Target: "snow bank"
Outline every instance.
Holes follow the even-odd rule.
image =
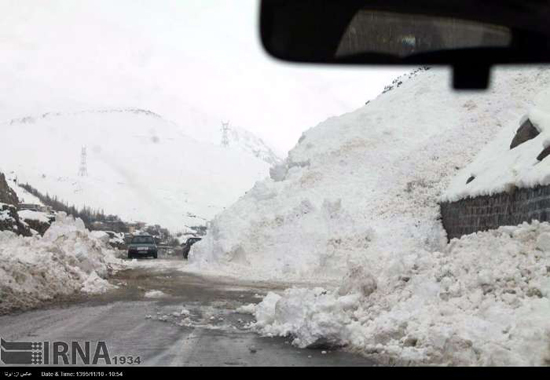
[[[354,112],[338,117],[334,117],[305,132],[285,162],[271,170],[271,177],[257,184],[234,204],[212,220],[206,237],[191,248],[190,261],[193,267],[206,271],[219,271],[241,277],[267,279],[339,281],[356,262],[367,261],[372,272],[390,281],[401,273],[404,257],[418,249],[435,250],[442,249],[446,243],[445,233],[439,221],[438,200],[450,181],[504,125],[516,124],[531,104],[532,92],[550,84],[550,71],[538,68],[526,70],[496,70],[491,90],[481,93],[456,93],[450,89],[448,72],[431,69],[421,73]]]
[[[108,233],[104,231],[99,231],[95,230],[90,232],[90,235],[104,243],[108,243],[110,239],[110,237]]]
[[[503,227],[498,230],[474,234],[453,241],[440,252],[416,252],[407,272],[389,288],[373,292],[367,296],[358,289],[343,294],[337,290],[293,288],[286,290],[282,297],[271,292],[256,308],[257,329],[267,335],[294,335],[294,344],[304,347],[323,341],[355,347],[366,353],[393,357],[403,362],[463,365],[546,365],[550,358],[550,224],[534,222],[516,227]]]
[[[539,162],[536,157],[550,144],[550,88],[545,88],[535,97],[532,105],[525,116],[510,123],[498,134],[494,140],[483,149],[473,162],[460,172],[452,182],[447,192],[443,195],[442,199],[448,201],[454,201],[468,197],[473,197],[481,195],[490,195],[506,191],[514,186],[518,188],[531,187],[550,184],[550,159],[545,159]],[[519,126],[527,117],[539,132],[538,136],[519,145],[510,150],[510,144]],[[474,177],[473,181],[467,182],[470,177]],[[549,83],[544,81],[547,87]]]
[[[101,231],[95,230],[97,231],[91,231],[92,235],[102,241],[109,244],[111,246],[119,249],[125,246],[124,233],[117,233],[113,231]]]
[[[447,246],[446,234],[441,225],[438,201],[458,171],[468,165],[480,150],[504,128],[516,124],[532,105],[532,94],[550,86],[550,70],[541,68],[495,70],[491,90],[481,93],[455,93],[450,89],[448,72],[431,69],[418,75],[354,112],[327,120],[304,134],[285,162],[271,170],[271,178],[258,183],[244,197],[213,219],[206,238],[193,246],[190,256],[191,268],[249,278],[326,283],[321,289],[291,289],[281,295],[271,295],[255,310],[259,328],[267,334],[296,336],[295,344],[305,347],[323,339],[347,345],[366,353],[396,358],[405,362],[485,364],[512,363],[541,364],[550,343],[547,321],[541,316],[549,315],[547,287],[543,281],[548,261],[546,254],[530,247],[548,227],[539,225],[521,228],[529,238],[512,237],[504,230],[471,236]]]
[[[69,295],[78,292],[96,293],[105,291],[113,287],[105,279],[120,261],[115,259],[111,250],[102,242],[89,233],[81,220],[59,213],[55,221],[43,236],[23,237],[7,231],[0,232],[0,312],[6,312],[15,309],[33,307],[43,301],[48,300],[60,295]]]
[[[167,296],[164,292],[157,290],[149,290],[151,291],[147,291],[144,295],[144,297],[149,298],[162,298]]]

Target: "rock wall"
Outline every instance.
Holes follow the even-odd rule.
[[[17,211],[17,206],[19,202],[16,194],[8,185],[4,174],[0,172],[0,231],[5,231],[3,230],[11,231],[18,234],[30,237],[31,233],[26,223],[22,222],[19,217]]]
[[[13,205],[17,205],[19,202],[17,196],[13,190],[8,186],[7,182],[3,173],[0,173],[0,203],[10,204]]]
[[[482,196],[474,198],[468,198],[454,202],[444,202],[440,204],[441,210],[442,222],[449,240],[479,231],[493,229],[507,225],[515,225],[536,220],[543,222],[550,221],[550,186],[539,186],[534,188],[512,189],[508,192],[496,194],[491,196]]]
[[[49,216],[49,222],[44,222],[39,220],[31,219],[26,219],[20,215],[19,214],[19,219],[29,228],[37,232],[38,234],[43,235],[55,220],[55,216],[53,215]]]

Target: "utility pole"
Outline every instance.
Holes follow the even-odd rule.
[[[222,122],[222,128],[221,126],[222,136],[222,140],[221,142],[222,146],[227,147],[229,146],[229,132],[230,128],[229,125],[229,121],[227,122]]]
[[[81,152],[81,159],[80,164],[79,171],[78,175],[83,177],[88,175],[87,168],[87,156],[86,147],[82,147]]]

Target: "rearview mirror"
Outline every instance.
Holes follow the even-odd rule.
[[[263,45],[269,54],[282,60],[296,62],[340,64],[413,65],[451,65],[454,69],[454,88],[480,89],[488,87],[490,68],[496,64],[550,63],[550,2],[539,0],[444,0],[416,0],[263,0],[261,7],[261,36]]]

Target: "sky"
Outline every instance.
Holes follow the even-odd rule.
[[[247,129],[265,140],[283,155],[295,145],[302,132],[330,117],[352,111],[375,97],[396,77],[410,69],[370,67],[359,68],[288,64],[273,59],[264,52],[259,39],[258,11],[259,0],[98,0],[0,0],[3,21],[0,25],[0,80],[3,89],[0,93],[0,121],[48,112],[60,112],[104,108],[141,108],[150,110],[185,127],[186,131],[204,139],[216,139],[222,121]]]

